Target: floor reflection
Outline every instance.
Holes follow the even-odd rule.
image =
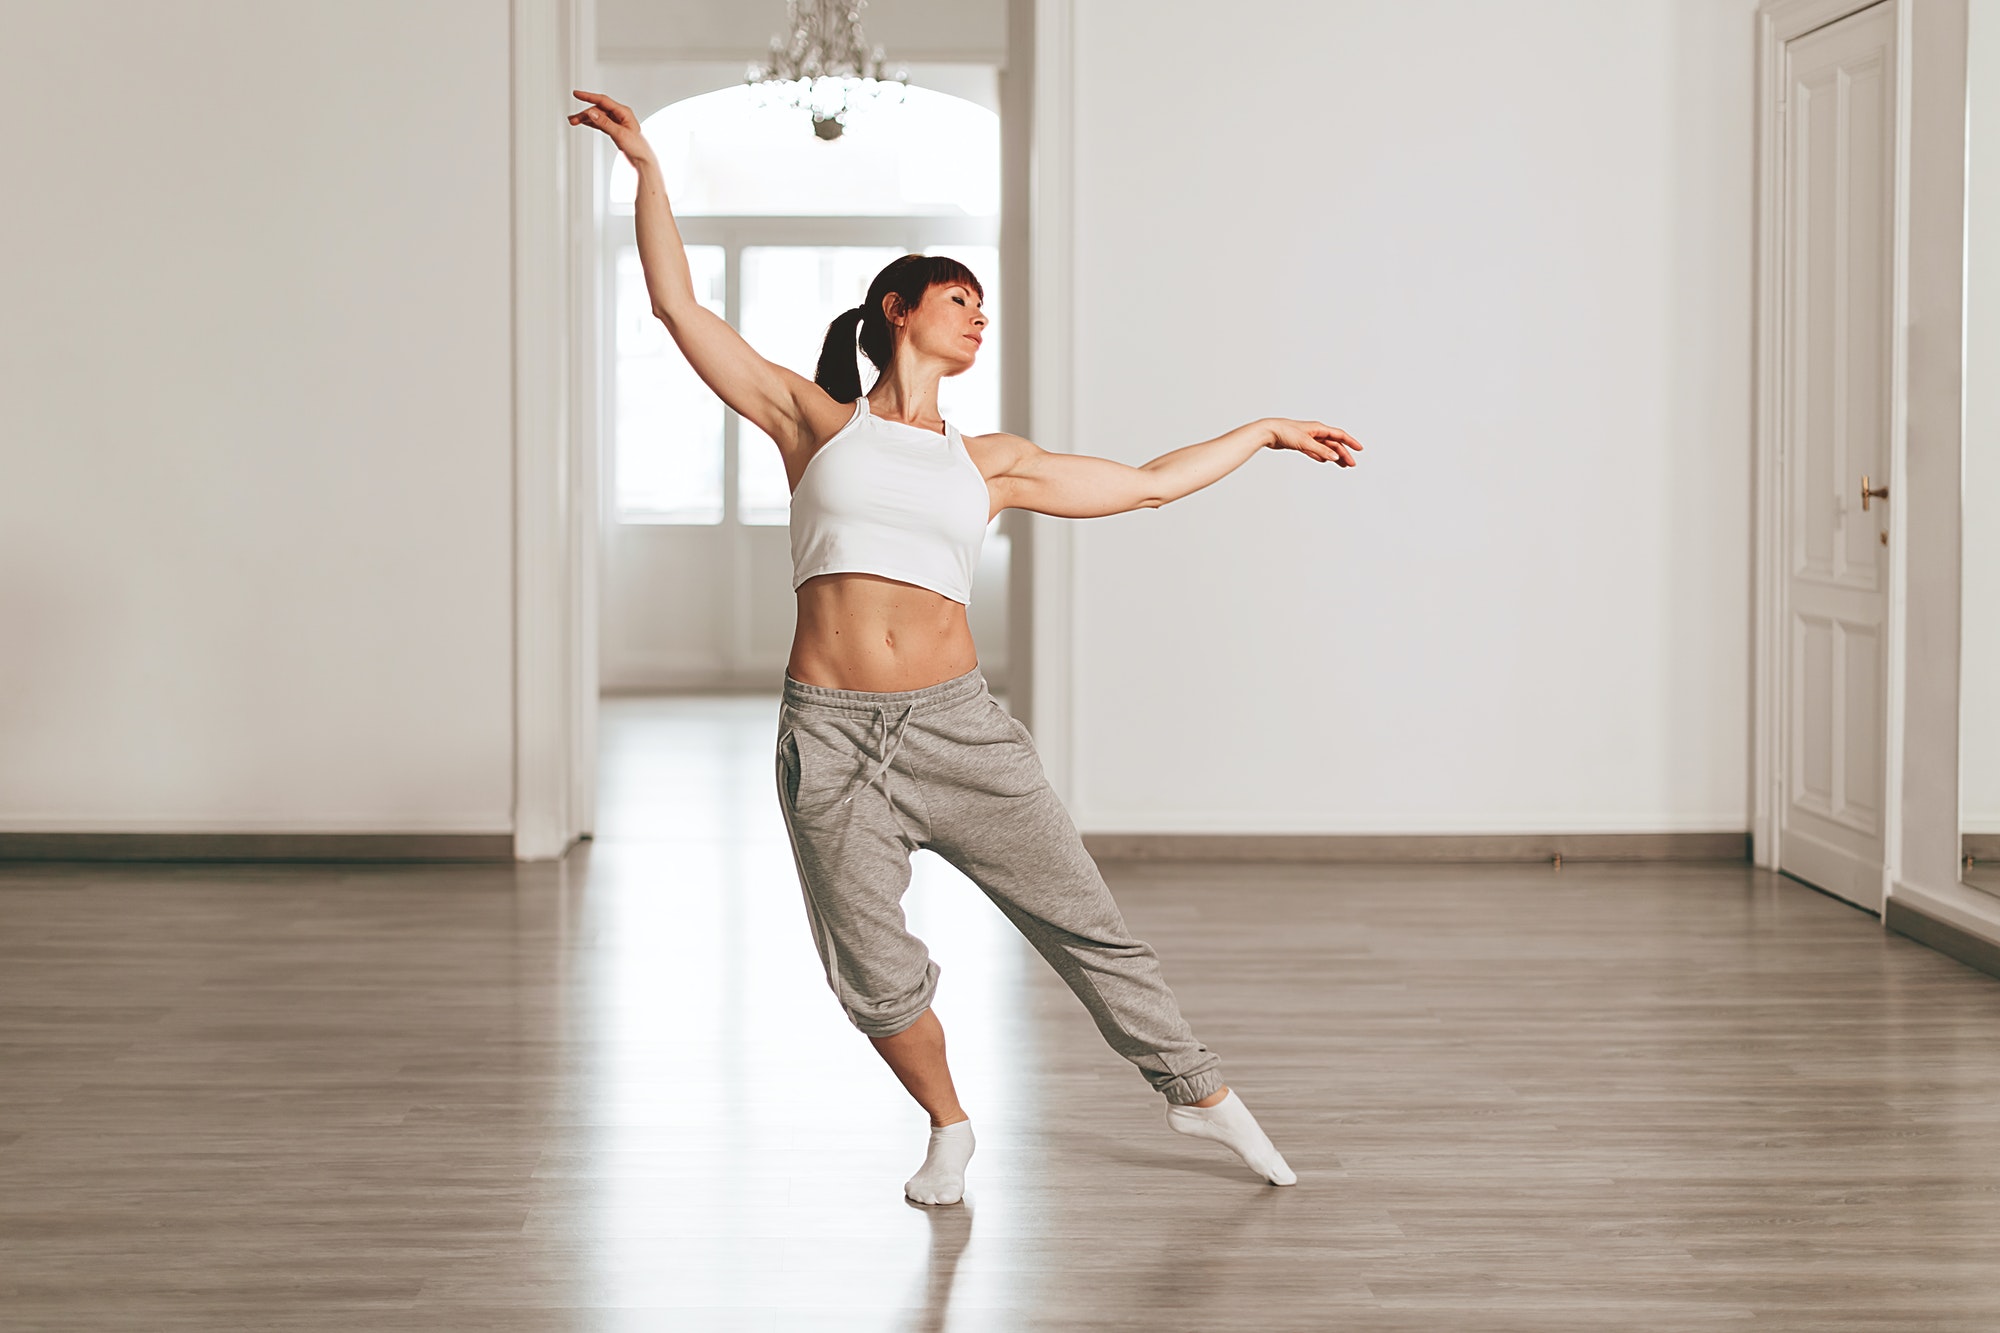
[[[602,824],[588,853],[590,890],[585,940],[593,961],[579,996],[591,1194],[578,1221],[590,1240],[592,1299],[617,1306],[772,1307],[880,1314],[879,1328],[944,1329],[960,1259],[971,1243],[977,1184],[962,1208],[922,1209],[901,1198],[901,1184],[922,1162],[928,1120],[837,1006],[814,951],[776,797],[772,761],[778,701],[762,697],[607,699],[604,716]],[[941,965],[935,1010],[945,1025],[957,1084],[979,1133],[981,1175],[1020,1164],[1038,1092],[1022,977],[1040,959],[970,880],[934,853],[916,853],[905,915]],[[1009,1267],[1004,1227],[985,1243],[995,1271]],[[1004,1306],[1005,1294],[986,1281],[973,1299]]]
[[[944,1333],[959,1262],[971,1238],[976,1207],[970,1200],[957,1207],[930,1207],[910,1202],[909,1207],[925,1213],[930,1230],[930,1243],[924,1287],[918,1300],[914,1304],[918,1313],[906,1327],[910,1333]]]

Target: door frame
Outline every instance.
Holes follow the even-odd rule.
[[[1960,883],[1960,699],[1962,594],[1966,149],[1968,6],[1965,0],[1924,0],[1915,6],[1911,218],[1911,302],[1910,423],[1906,481],[1909,503],[1907,611],[1908,683],[1905,711],[1901,856],[1889,884],[1889,910],[1926,916],[1989,944],[2000,945],[2000,899]]]
[[[1786,508],[1778,450],[1784,419],[1779,373],[1785,335],[1783,302],[1784,49],[1787,41],[1878,3],[1892,4],[1897,30],[1897,127],[1891,292],[1890,514],[1885,647],[1884,901],[1918,885],[1956,884],[1959,569],[1964,209],[1965,0],[1764,0],[1757,13],[1756,184],[1752,805],[1753,860],[1769,869],[1778,866],[1783,721],[1788,703],[1784,677]]]
[[[510,0],[513,348],[514,604],[513,822],[516,860],[559,859],[594,824],[596,735],[596,456],[587,443],[597,435],[595,283],[592,228],[596,155],[567,123],[575,88],[594,85],[596,0]]]
[[[565,119],[575,104],[569,89],[599,87],[596,0],[511,0],[514,421],[514,836],[516,860],[555,860],[594,830],[598,719],[598,610],[604,476],[600,461],[606,405],[596,208],[610,156],[594,138],[578,138]],[[999,246],[1012,331],[1003,328],[1002,426],[1027,418],[1031,432],[1068,439],[1067,372],[1053,412],[1046,391],[1032,385],[1034,369],[1050,359],[1045,330],[1054,325],[1067,355],[1067,264],[1059,287],[1039,275],[1046,253],[1067,255],[1069,243],[1068,120],[1066,83],[1054,103],[1037,72],[1053,55],[1067,80],[1071,0],[1025,0],[1007,6],[1009,57],[1001,71],[1002,195]],[[1067,591],[1069,535],[1045,517],[1010,510],[1001,528],[1014,538],[1009,600],[1010,708],[1035,729],[1039,744],[1067,753],[1069,601],[1047,610],[1043,590]],[[1059,166],[1039,161],[1035,146],[1046,138],[1062,152]],[[1052,8],[1057,17],[1052,34],[1042,26]]]

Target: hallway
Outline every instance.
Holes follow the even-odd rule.
[[[817,969],[772,789],[773,697],[606,700],[602,831],[560,865],[4,865],[0,874],[0,1320],[8,1329],[1343,1330],[1714,1328],[1989,1330],[2000,1322],[1999,985],[1819,894],[1743,865],[1105,867],[1135,930],[1157,947],[1190,1019],[1301,1176],[1294,1189],[1263,1186],[1214,1147],[1172,1136],[1144,1082],[1103,1045],[1080,1005],[966,880],[920,854],[908,912],[944,967],[938,1007],[980,1140],[964,1208],[925,1212],[901,1201],[900,1184],[921,1159],[923,1117],[840,1014]]]

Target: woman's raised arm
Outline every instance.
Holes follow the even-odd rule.
[[[725,403],[788,449],[808,447],[808,394],[826,398],[825,390],[813,381],[758,354],[727,321],[700,303],[695,294],[685,249],[669,206],[658,160],[642,133],[635,113],[606,95],[576,90],[574,95],[594,104],[569,116],[571,125],[587,125],[604,132],[633,166],[638,177],[635,211],[636,240],[651,305],[698,375]]]

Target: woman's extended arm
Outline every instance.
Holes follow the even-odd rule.
[[[638,178],[635,211],[636,241],[651,305],[697,374],[724,402],[788,450],[801,444],[807,432],[806,396],[827,394],[811,380],[758,354],[727,321],[700,303],[695,294],[685,248],[671,212],[659,163],[630,109],[604,95],[579,91],[574,94],[595,104],[569,116],[570,122],[601,129],[633,166]]]
[[[643,140],[644,152],[637,156],[628,155],[638,177],[635,201],[635,229],[637,246],[653,312],[671,327],[676,319],[685,319],[690,309],[700,305],[695,295],[685,247],[669,206],[660,164]]]
[[[1345,431],[1317,422],[1268,417],[1234,429],[1214,439],[1182,447],[1137,466],[1095,456],[1044,451],[1023,437],[1000,435],[1011,451],[1001,471],[988,480],[1001,508],[1019,508],[1056,516],[1077,518],[1107,516],[1142,508],[1156,508],[1206,487],[1237,469],[1263,448],[1294,449],[1316,459],[1350,467],[1357,464],[1352,452],[1364,447]]]

